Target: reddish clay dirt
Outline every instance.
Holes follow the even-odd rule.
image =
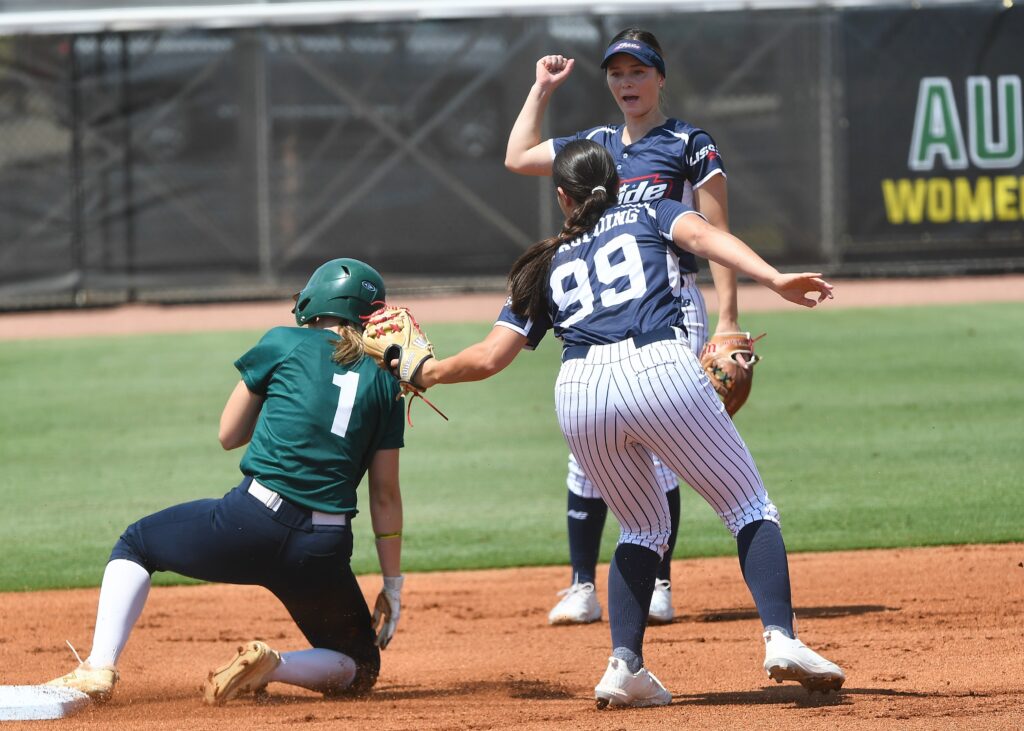
[[[383,656],[382,674],[374,694],[362,701],[328,701],[288,686],[271,685],[269,703],[240,699],[218,709],[203,706],[198,688],[206,671],[230,657],[237,643],[258,637],[283,650],[302,649],[305,643],[281,606],[263,589],[215,585],[155,589],[121,662],[122,680],[111,703],[61,721],[38,723],[68,729],[358,728],[379,731],[431,729],[726,729],[994,729],[1016,731],[1024,727],[1024,544],[793,555],[791,566],[800,633],[805,641],[843,666],[849,678],[840,694],[810,695],[797,685],[769,682],[760,667],[763,651],[757,619],[734,557],[674,562],[676,622],[647,630],[646,661],[675,697],[666,708],[596,711],[592,689],[603,671],[609,649],[608,622],[579,627],[548,627],[546,615],[568,575],[564,567],[415,574],[408,577],[398,634]],[[90,643],[97,590],[0,594],[4,633],[0,648],[1,684],[33,684],[68,671],[75,663],[62,640],[67,638],[85,651]],[[379,577],[364,577],[361,583],[368,598],[377,594]],[[599,577],[602,596],[607,571]]]
[[[674,562],[675,623],[647,631],[646,661],[675,696],[667,708],[596,712],[592,689],[602,673],[609,650],[608,623],[562,628],[548,627],[545,616],[568,577],[563,567],[414,574],[408,577],[398,635],[383,657],[382,675],[373,695],[359,701],[330,701],[287,686],[271,685],[269,701],[237,700],[220,709],[203,706],[198,689],[206,671],[230,657],[237,643],[259,637],[281,650],[303,649],[305,642],[278,602],[264,589],[215,585],[155,589],[121,662],[122,680],[112,701],[61,721],[36,722],[36,726],[80,729],[371,728],[377,731],[432,729],[615,729],[638,728],[735,729],[988,729],[1020,731],[1024,723],[1024,544],[792,555],[791,568],[801,638],[845,668],[849,678],[841,693],[809,696],[800,686],[768,682],[760,666],[763,654],[758,621],[734,558],[687,560]],[[87,652],[95,617],[96,589],[0,595],[0,685],[35,684],[68,671],[75,662],[63,643],[65,637]],[[25,313],[0,317],[0,339],[94,334],[261,328],[288,323],[288,302],[257,305],[185,307],[131,307],[91,312]],[[968,279],[838,283],[835,307],[1024,300],[1024,276]],[[501,303],[501,294],[454,299],[407,300],[422,322],[491,318]],[[740,311],[788,305],[743,287]],[[380,577],[368,576],[360,580],[367,598],[376,596]],[[598,578],[603,599],[607,567]]]

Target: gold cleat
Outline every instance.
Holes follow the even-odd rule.
[[[224,665],[210,672],[203,688],[204,702],[210,705],[220,705],[242,694],[262,691],[266,686],[268,677],[281,663],[280,654],[261,641],[252,641],[238,648],[236,656]]]
[[[119,678],[118,673],[114,667],[99,667],[95,668],[83,662],[76,669],[65,675],[50,681],[45,685],[73,689],[86,694],[91,698],[100,702],[104,702],[110,699],[113,689]]]

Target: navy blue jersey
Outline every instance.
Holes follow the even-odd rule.
[[[654,202],[612,206],[587,234],[559,247],[552,260],[549,277],[549,305],[547,315],[540,323],[514,314],[506,303],[496,322],[528,337],[527,349],[535,347],[547,330],[552,329],[565,346],[611,343],[668,326],[685,328],[684,316],[679,305],[679,258],[685,251],[672,243],[671,230],[681,215],[699,215],[691,207],[672,200],[662,199]]]
[[[725,175],[725,168],[716,144],[707,132],[683,121],[670,118],[663,124],[653,129],[642,138],[629,145],[624,145],[622,140],[624,125],[607,125],[584,130],[570,136],[552,139],[554,156],[573,140],[588,139],[604,146],[614,158],[620,179],[619,204],[649,202],[666,197],[693,207],[693,189],[698,188],[712,176],[718,174]],[[681,256],[680,266],[684,272],[694,272],[698,269],[696,258],[688,251]]]

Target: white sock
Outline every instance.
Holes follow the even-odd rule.
[[[125,559],[114,559],[107,564],[101,586],[92,649],[86,662],[93,667],[115,666],[127,642],[129,636],[144,607],[150,588],[150,575],[141,565]]]
[[[356,664],[349,656],[332,650],[320,648],[313,648],[309,650],[281,653],[282,662],[269,676],[268,681],[286,683],[319,692],[343,690],[352,683],[356,672]]]

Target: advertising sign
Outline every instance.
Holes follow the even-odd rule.
[[[922,13],[916,11],[848,13],[843,21],[847,79],[846,116],[848,123],[848,230],[852,238],[883,240],[917,238],[933,242],[969,240],[983,246],[983,241],[1019,237],[1024,219],[1024,104],[1022,90],[1024,59],[1024,12],[973,6]]]

